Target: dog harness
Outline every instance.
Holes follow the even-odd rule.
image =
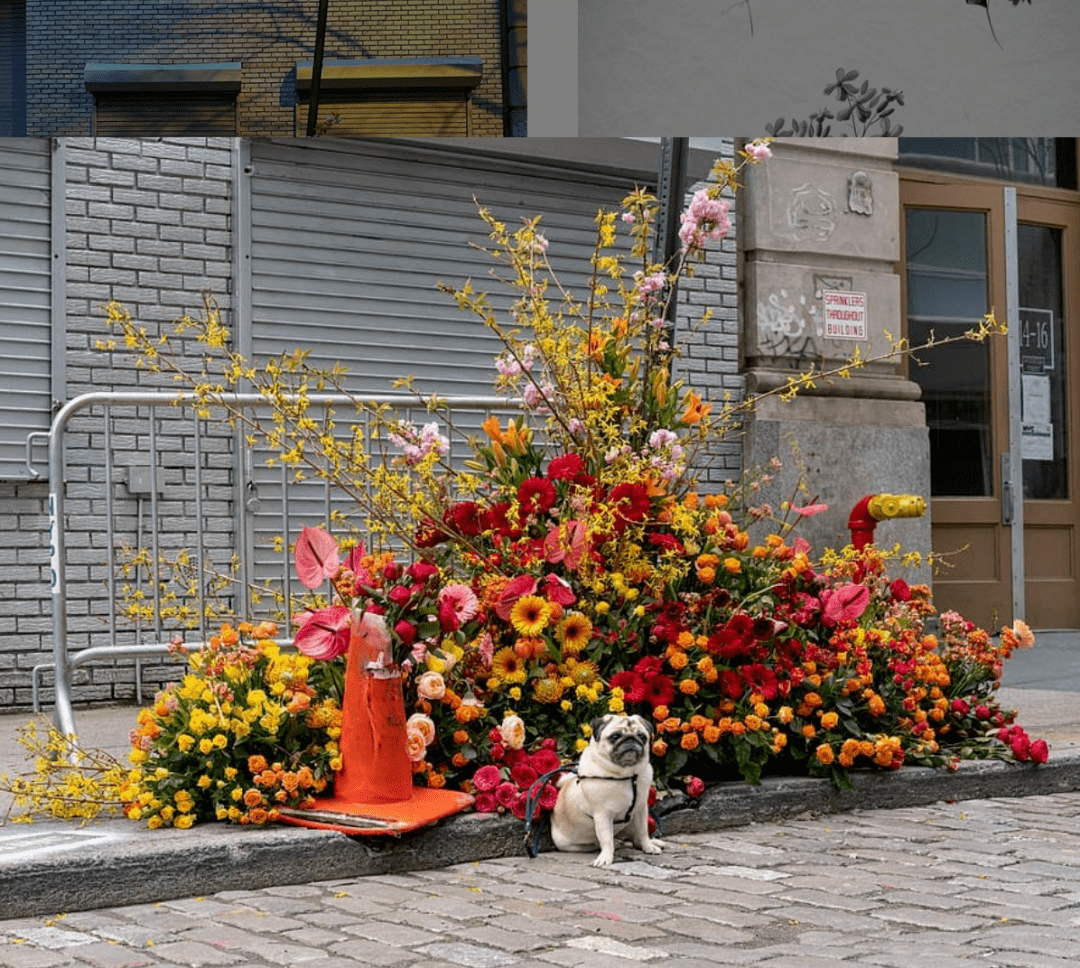
[[[637,773],[623,777],[580,775],[576,763],[547,772],[537,779],[532,786],[526,800],[526,816],[525,841],[526,853],[532,859],[538,855],[541,836],[541,825],[534,822],[540,796],[547,780],[560,773],[573,773],[578,775],[579,779],[602,780],[622,782],[631,781],[632,793],[631,803],[624,817],[620,820],[615,821],[616,825],[629,823],[638,800]]]

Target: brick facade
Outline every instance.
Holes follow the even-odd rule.
[[[139,370],[127,354],[102,352],[97,343],[109,338],[103,306],[111,300],[122,301],[148,330],[202,310],[202,292],[211,289],[226,314],[230,305],[231,273],[232,139],[148,140],[70,139],[66,147],[66,235],[67,399],[89,391],[173,388],[173,381]],[[25,707],[30,703],[32,667],[52,661],[48,483],[0,483],[0,707]],[[67,434],[67,533],[68,644],[74,650],[108,643],[107,559],[102,422],[99,411],[74,418]],[[172,411],[162,414],[158,439],[160,551],[167,556],[193,546],[196,520],[191,480],[194,466],[191,423]],[[129,487],[131,467],[148,466],[148,411],[127,408],[112,425],[115,545],[138,545],[140,510],[143,517],[142,545],[149,548],[150,500],[134,497]],[[230,432],[219,429],[201,442],[204,473],[203,514],[209,560],[225,571],[233,550],[232,463]],[[81,667],[74,674],[78,702],[131,700],[135,695],[135,665],[129,660]],[[143,666],[141,680],[149,695],[176,672],[153,661]],[[135,642],[133,625],[120,622],[117,643]],[[41,700],[51,703],[52,689],[46,688]]]
[[[731,229],[725,240],[708,244],[706,261],[695,266],[693,276],[681,281],[676,323],[676,338],[682,353],[675,366],[674,377],[683,379],[719,411],[727,393],[733,403],[742,399],[745,384],[741,369],[737,205],[733,203],[729,215]],[[710,442],[704,465],[697,472],[702,485],[721,485],[728,480],[737,480],[742,471],[742,445],[738,436],[729,439]],[[718,157],[734,161],[734,140],[724,139]],[[706,186],[706,181],[691,186],[684,202],[688,205],[694,192]],[[705,310],[712,308],[712,317],[703,327],[699,325]]]
[[[30,135],[90,135],[95,100],[85,87],[84,72],[87,63],[168,64],[242,62],[242,88],[237,100],[239,135],[292,137],[296,102],[296,61],[312,60],[319,0],[156,0],[151,5],[141,0],[27,0],[28,131]],[[325,51],[326,59],[449,57],[481,57],[484,77],[471,94],[472,133],[477,136],[502,136],[504,129],[503,0],[336,0],[330,6]]]

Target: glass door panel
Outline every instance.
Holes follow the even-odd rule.
[[[923,344],[932,337],[942,339],[964,332],[989,310],[986,214],[982,212],[908,208],[906,214],[907,324],[911,345]],[[931,459],[931,490],[933,496],[989,496],[994,493],[989,343],[964,342],[928,350],[911,370],[911,377],[922,386],[930,437]]]
[[[1021,223],[1018,227],[1019,316],[1021,346],[1023,489],[1025,500],[1066,500],[1069,496],[1069,476],[1065,325],[1063,307],[1062,264],[1062,230],[1056,227]]]

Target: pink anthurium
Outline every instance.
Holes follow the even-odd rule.
[[[296,543],[294,556],[297,576],[307,588],[316,588],[325,580],[336,576],[340,567],[338,544],[334,538],[323,530],[318,528],[304,527]]]
[[[820,596],[822,604],[822,624],[829,628],[841,622],[858,619],[863,613],[869,603],[869,591],[864,584],[846,584],[831,590],[823,591]]]
[[[350,639],[351,619],[351,611],[344,606],[339,605],[306,612],[296,617],[301,625],[294,639],[295,646],[302,653],[316,659],[329,660],[345,653],[348,649]]]
[[[568,570],[575,571],[579,566],[585,551],[587,534],[584,523],[579,520],[574,520],[550,530],[544,541],[545,559],[552,564],[562,562]]]

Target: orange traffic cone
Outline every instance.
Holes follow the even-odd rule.
[[[408,754],[405,712],[400,669],[389,663],[389,639],[382,617],[367,612],[359,619],[354,618],[347,657],[340,753],[343,765],[336,775],[333,797],[316,800],[312,809],[282,809],[279,814],[284,822],[354,834],[398,834],[424,826],[473,805],[473,797],[461,792],[412,786],[412,767]]]

